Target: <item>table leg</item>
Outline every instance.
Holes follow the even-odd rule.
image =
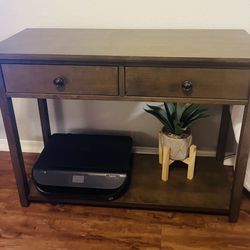
[[[2,114],[4,124],[9,147],[12,164],[16,180],[19,196],[20,202],[22,206],[29,206],[28,196],[29,190],[28,184],[22,152],[20,142],[19,136],[17,128],[15,116],[12,101],[12,99],[6,96],[5,91],[4,81],[2,76],[2,72],[0,72],[0,106]]]
[[[51,132],[49,118],[48,112],[47,101],[46,99],[37,99],[38,103],[39,112],[41,124],[42,131],[44,143],[45,146],[47,144],[50,136],[51,136]]]
[[[232,191],[231,197],[230,210],[229,220],[232,222],[236,222],[238,218],[240,210],[240,206],[241,202],[243,186],[245,175],[248,159],[249,150],[250,146],[250,99],[248,103],[245,107],[244,113],[241,130],[240,139],[238,147],[236,161]]]
[[[222,165],[224,160],[226,147],[228,131],[230,120],[230,114],[229,105],[223,105],[221,118],[219,135],[218,140],[217,146],[216,157],[217,162],[221,164]]]

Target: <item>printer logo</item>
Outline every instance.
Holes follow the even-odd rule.
[[[84,183],[84,175],[73,175],[72,178],[72,183]]]

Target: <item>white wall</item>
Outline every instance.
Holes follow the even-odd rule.
[[[69,1],[55,0],[0,0],[0,41],[27,27],[57,27],[80,28],[231,28],[245,29],[250,33],[250,0],[245,0],[203,0],[181,0],[170,1],[166,0],[128,0],[124,1],[114,0],[73,0]],[[75,132],[85,130],[119,130],[134,137],[136,144],[142,146],[157,146],[156,135],[161,126],[159,122],[143,112],[144,103],[72,101],[50,100],[49,105],[53,131],[65,132],[70,131]],[[41,140],[41,133],[35,100],[18,99],[14,101],[21,139],[28,140]],[[216,145],[220,106],[211,106],[211,118],[202,121],[193,128],[195,141],[201,148],[214,149]],[[2,120],[0,120],[0,139],[5,138]]]

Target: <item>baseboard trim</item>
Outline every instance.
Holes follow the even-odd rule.
[[[38,153],[40,153],[42,150],[44,146],[43,142],[41,141],[35,141],[25,140],[21,140],[20,143],[21,143],[21,147],[23,152]],[[7,139],[0,139],[0,151],[9,151],[9,145],[8,147]]]
[[[141,154],[158,154],[158,148],[150,147],[134,147],[133,151],[136,153]],[[209,157],[215,157],[216,153],[217,152],[210,150],[212,151],[206,150],[198,150],[197,153],[198,156]]]
[[[42,150],[44,146],[44,145],[42,141],[36,141],[22,140],[20,141],[22,149],[23,152],[40,153]],[[133,152],[141,154],[158,154],[158,148],[152,147],[140,147],[136,146],[133,148]],[[215,157],[216,153],[215,151],[211,150],[198,150],[197,154],[198,156]],[[0,139],[0,151],[9,151],[9,149],[8,144],[6,139]]]

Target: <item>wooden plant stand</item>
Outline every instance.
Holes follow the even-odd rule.
[[[169,168],[170,166],[175,160],[170,159],[170,148],[167,146],[163,146],[163,149],[160,145],[159,150],[159,163],[162,164],[162,174],[161,179],[166,182],[168,180],[169,176]],[[196,154],[196,147],[195,145],[191,145],[189,149],[189,156],[183,160],[181,161],[184,163],[188,165],[187,175],[187,179],[192,180],[194,175],[195,164]]]

